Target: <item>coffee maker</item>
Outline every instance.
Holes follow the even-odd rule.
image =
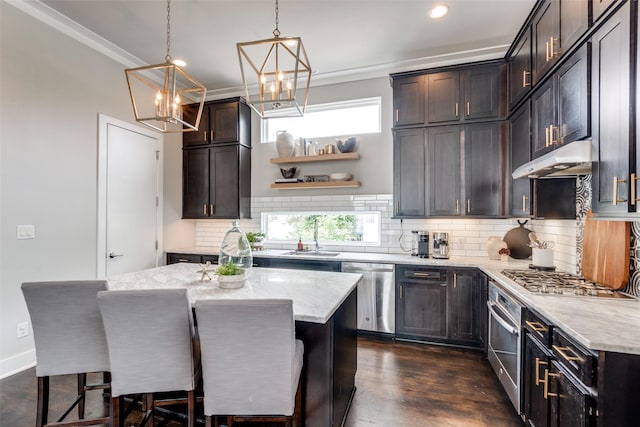
[[[412,241],[412,248],[411,255],[420,257],[421,258],[428,258],[429,254],[429,231],[413,230],[412,233],[413,238]]]
[[[433,243],[432,258],[443,259],[449,259],[449,238],[448,233],[442,232],[433,232]]]

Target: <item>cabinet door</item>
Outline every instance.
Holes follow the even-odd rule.
[[[552,361],[548,377],[549,384],[550,412],[550,427],[581,426],[587,427],[595,425],[595,411],[593,401],[587,389],[580,385],[561,369],[556,361]]]
[[[394,180],[394,207],[396,216],[425,216],[425,129],[413,129],[394,132],[394,168],[393,172]]]
[[[589,4],[588,0],[559,0],[559,11],[560,39],[558,49],[559,54],[563,53],[576,43],[579,38],[583,35],[588,28],[589,24]]]
[[[589,135],[588,110],[589,106],[588,71],[588,46],[585,44],[566,61],[554,75],[557,94],[557,122],[559,145],[585,138]]]
[[[525,338],[522,366],[523,372],[523,411],[525,416],[525,420],[528,426],[537,427],[548,427],[549,423],[549,408],[548,401],[544,395],[545,370],[548,370],[551,358],[541,345],[532,337],[530,333],[526,333]]]
[[[209,147],[201,148],[187,149],[183,150],[183,198],[182,217],[190,219],[207,218],[209,213]]]
[[[601,17],[601,16],[610,6],[619,0],[592,0],[592,8],[593,22],[595,23],[597,19]]]
[[[491,216],[499,216],[502,212],[501,196],[503,171],[502,165],[500,127],[498,122],[465,125],[465,138],[464,142],[465,150],[465,204],[464,208],[466,215]]]
[[[555,122],[554,105],[555,105],[554,98],[553,81],[550,79],[535,91],[531,98],[531,124],[532,138],[531,142],[532,146],[532,158],[537,158],[553,149],[552,141],[558,132],[558,128],[552,128]]]
[[[239,124],[238,111],[239,106],[238,102],[225,102],[227,103],[213,104],[210,106],[210,114],[212,137],[212,142],[216,143],[231,142],[236,142],[239,140],[238,131],[238,122]]]
[[[167,264],[171,264],[184,262],[191,263],[199,263],[203,261],[201,255],[196,254],[174,253],[167,253]]]
[[[432,124],[441,122],[458,121],[460,116],[460,107],[459,103],[460,99],[460,73],[456,71],[429,74],[427,77],[428,86],[427,95],[427,121]]]
[[[239,156],[239,145],[230,145],[211,148],[210,175],[210,193],[211,207],[210,218],[239,218]]]
[[[183,142],[183,147],[185,147],[208,144],[211,140],[210,130],[209,109],[209,104],[204,104],[200,122],[197,131],[186,132],[182,134]],[[199,105],[190,104],[183,107],[183,116],[191,120],[195,119]]]
[[[625,201],[613,205],[613,193],[614,177],[628,180],[630,163],[629,154],[631,149],[630,120],[630,6],[628,2],[618,10],[592,37],[592,93],[592,133],[594,146],[597,150],[597,156],[593,159],[592,178],[592,207],[595,213],[626,213],[628,209],[629,192],[626,184],[617,185],[617,199]]]
[[[404,334],[444,339],[447,337],[446,316],[447,282],[419,282],[399,281],[397,290],[398,300],[398,308],[396,316],[396,333],[400,335]]]
[[[462,73],[464,101],[464,119],[498,118],[500,112],[499,107],[500,82],[499,75],[499,67],[497,66],[477,67],[472,67]]]
[[[462,214],[461,201],[461,159],[460,126],[442,126],[428,129],[427,144],[427,163],[428,214],[432,216],[456,216]]]
[[[486,286],[480,275],[477,271],[467,270],[452,270],[449,288],[448,317],[449,337],[452,340],[479,347],[483,346],[482,334],[483,330],[483,321],[486,310],[483,309],[486,298]]]
[[[528,27],[517,43],[509,62],[509,96],[511,108],[528,93],[531,87],[532,76],[531,73],[532,69],[531,62],[531,31]]]
[[[394,122],[394,126],[410,125],[415,124],[423,124],[425,120],[424,107],[425,109],[425,90],[424,86],[425,76],[414,76],[394,80],[393,86]]]
[[[510,171],[512,172],[518,167],[524,164],[530,160],[531,144],[530,115],[530,104],[527,100],[510,118],[510,162],[511,166]],[[527,178],[513,179],[509,177],[511,181],[511,201],[510,214],[513,216],[529,216],[531,213],[531,180]]]
[[[559,0],[547,0],[542,6],[535,17],[532,23],[533,63],[534,68],[533,73],[533,82],[535,83],[539,81],[555,62],[559,46],[559,36],[556,31],[559,26],[558,22],[559,18]]]

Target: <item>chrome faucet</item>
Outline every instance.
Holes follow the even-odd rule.
[[[315,218],[314,219],[314,236],[315,248],[315,252],[320,252],[318,251],[322,248],[319,246],[318,239],[318,221],[317,217]]]

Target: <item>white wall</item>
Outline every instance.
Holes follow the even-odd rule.
[[[23,281],[96,278],[96,244],[97,114],[102,113],[131,122],[133,117],[122,65],[36,20],[5,2],[0,0],[0,241],[0,376],[5,376],[35,362],[32,336],[16,339],[16,324],[30,319],[19,287]],[[165,137],[165,243],[172,246],[190,244],[194,241],[194,223],[179,220],[181,209],[181,153],[179,136]],[[17,224],[34,224],[37,238],[31,240],[16,240]]]

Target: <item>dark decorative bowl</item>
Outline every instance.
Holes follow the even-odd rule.
[[[355,137],[348,137],[344,142],[339,140],[336,143],[338,150],[342,153],[348,153],[353,152],[356,150],[357,144],[357,138]]]
[[[280,167],[280,171],[283,177],[283,178],[287,179],[294,178],[294,177],[296,173],[297,169],[296,167],[292,167],[287,169],[281,168]]]

